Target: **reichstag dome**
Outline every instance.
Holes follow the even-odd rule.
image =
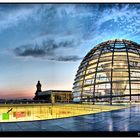
[[[89,51],[89,53],[85,56],[80,65],[76,74],[73,86],[73,95],[74,101],[85,102],[91,102],[95,103],[100,102],[105,102],[110,104],[114,103],[127,102],[139,102],[140,100],[140,49],[140,45],[132,41],[128,40],[121,40],[115,39],[117,40],[110,40],[99,44]]]

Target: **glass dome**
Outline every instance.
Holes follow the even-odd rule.
[[[73,95],[74,101],[87,102],[94,102],[92,103],[101,102],[106,102],[111,104],[117,102],[128,102],[133,101],[138,102],[140,99],[139,94],[140,96],[140,45],[134,42],[127,40],[121,40],[115,39],[117,40],[110,40],[102,43],[96,46],[92,49],[90,51],[84,58],[79,66],[73,86]]]

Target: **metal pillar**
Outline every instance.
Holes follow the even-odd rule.
[[[129,88],[130,100],[130,104],[131,102],[131,79],[130,70],[129,59],[128,50],[128,46],[126,45],[124,39],[123,42],[125,44],[127,56],[128,69],[129,79]]]
[[[82,87],[81,94],[81,102],[82,104],[83,92],[84,83],[85,79],[87,70],[89,64],[89,60],[87,64],[86,63],[85,73],[83,79]]]
[[[114,57],[114,52],[116,40],[115,40],[113,48],[112,57],[111,70],[111,78],[110,85],[111,83],[110,87],[111,85],[110,94],[110,105],[112,105],[112,93],[113,95],[112,86],[113,84],[112,83],[113,71]]]
[[[102,47],[98,58],[96,67],[95,72],[94,82],[93,93],[93,104],[95,104],[95,92],[96,80],[97,72],[98,66],[100,59],[100,57],[104,48],[105,47]]]

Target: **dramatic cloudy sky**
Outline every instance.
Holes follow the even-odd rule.
[[[129,39],[140,43],[140,4],[66,4],[0,4],[0,98],[32,98],[36,89],[35,86],[38,80],[40,80],[42,84],[42,90],[56,89],[71,90],[75,75],[82,58],[96,45],[101,42],[111,39],[120,38]]]

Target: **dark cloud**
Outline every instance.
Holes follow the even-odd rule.
[[[72,56],[61,56],[57,58],[52,59],[52,60],[61,61],[67,62],[68,61],[77,61],[81,59],[83,59],[75,55],[70,55]]]
[[[76,47],[75,46],[74,41],[72,40],[56,42],[53,40],[46,40],[41,42],[43,43],[40,45],[36,44],[35,47],[33,44],[29,44],[21,46],[18,47],[14,49],[14,53],[16,56],[25,57],[33,57],[44,58],[44,57],[49,60],[62,61],[76,61],[80,59],[78,56],[70,55],[72,56],[63,56],[63,49],[72,48]],[[60,54],[57,53],[58,49],[60,51],[62,51],[62,53]]]
[[[24,49],[16,48],[14,51],[17,56],[21,56],[26,57],[26,56],[39,57],[44,57],[46,54],[44,50],[39,48],[30,48]]]
[[[40,47],[44,48],[47,52],[55,51],[53,50],[64,48],[70,48],[75,47],[74,41],[72,40],[68,40],[64,41],[56,42],[53,40],[46,40],[42,42],[42,46]]]

